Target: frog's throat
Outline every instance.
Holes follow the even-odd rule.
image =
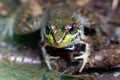
[[[65,35],[63,39],[62,37],[62,40],[57,41],[60,43],[56,43],[56,42],[52,34],[46,34],[45,36],[50,43],[50,46],[57,47],[55,48],[60,48],[64,47],[71,42],[79,35],[80,31],[79,29],[75,34],[70,34],[70,33]],[[58,34],[58,36],[59,36],[59,35]],[[60,41],[62,42],[59,42]]]

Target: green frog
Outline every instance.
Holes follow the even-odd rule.
[[[47,65],[50,70],[52,69],[50,62],[51,59],[58,59],[61,57],[57,56],[59,57],[50,56],[45,47],[48,46],[54,47],[57,48],[64,48],[70,50],[74,50],[75,47],[74,46],[78,44],[84,44],[85,46],[85,51],[81,51],[79,52],[80,56],[75,56],[74,59],[76,60],[83,59],[83,63],[81,67],[80,68],[79,72],[83,72],[82,71],[87,63],[88,62],[88,58],[91,52],[91,47],[90,43],[89,38],[86,37],[84,33],[84,27],[85,25],[89,25],[91,24],[88,19],[84,19],[84,17],[81,17],[83,16],[79,13],[79,9],[77,12],[75,9],[69,8],[66,6],[62,6],[62,7],[58,5],[59,6],[54,6],[48,10],[46,12],[40,21],[40,33],[41,39],[40,43],[43,56],[45,60],[46,65]]]

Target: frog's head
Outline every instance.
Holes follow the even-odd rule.
[[[59,48],[64,47],[71,43],[77,36],[81,34],[81,32],[83,32],[83,30],[82,30],[83,28],[81,30],[80,24],[78,24],[79,22],[75,16],[76,15],[72,12],[71,12],[68,10],[62,11],[64,10],[57,11],[59,10],[54,10],[53,12],[49,12],[49,18],[47,22],[47,24],[45,28],[45,37],[46,37],[50,44],[50,46],[58,47]]]

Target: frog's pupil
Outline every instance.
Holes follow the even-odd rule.
[[[50,32],[49,25],[48,27],[47,25],[45,30],[46,34],[50,34]]]
[[[74,29],[74,27],[72,25],[69,30],[70,33],[73,33]]]

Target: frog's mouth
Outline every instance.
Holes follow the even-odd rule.
[[[50,45],[48,46],[50,46],[58,48],[62,48],[67,46],[68,44],[72,43],[73,40],[78,36],[79,32],[79,30],[77,33],[73,34],[67,33],[69,34],[65,33],[63,34],[60,39],[56,39],[55,36],[56,35],[50,34],[46,35],[46,37],[50,43]],[[58,36],[59,36],[59,35],[58,34]]]

